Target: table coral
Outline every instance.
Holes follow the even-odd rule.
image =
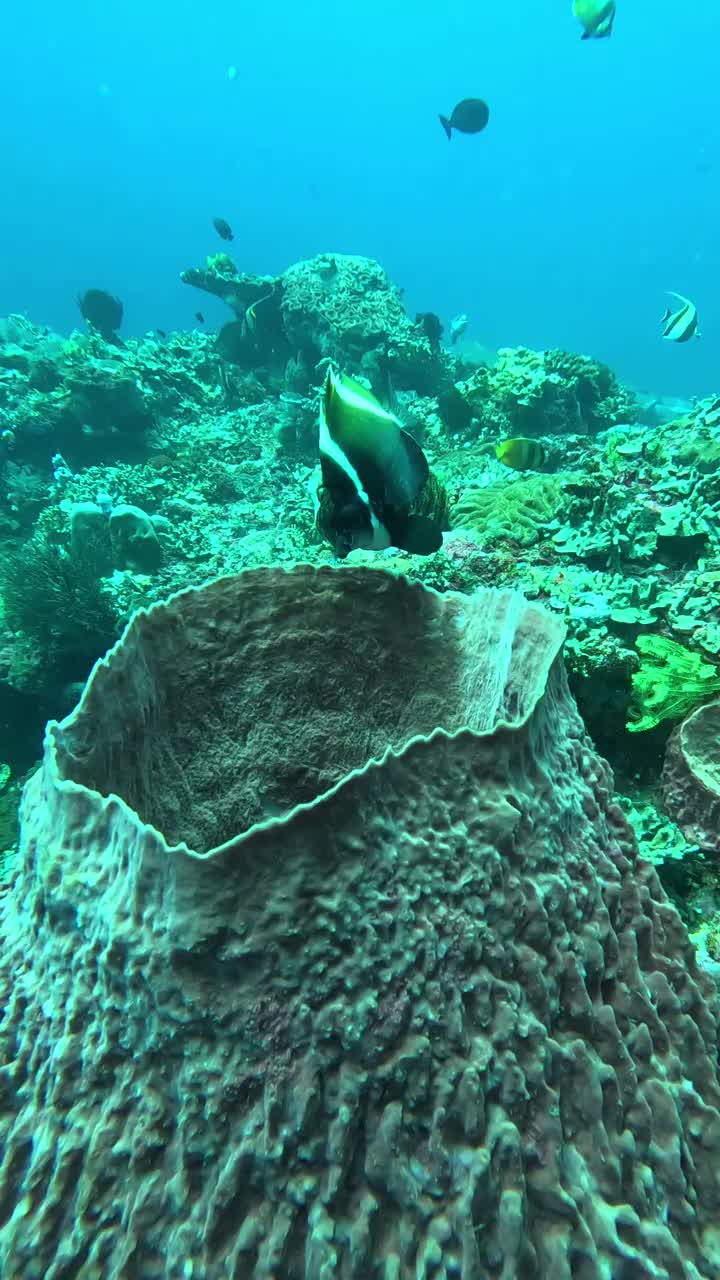
[[[315,367],[323,358],[333,359],[343,370],[367,376],[377,394],[391,396],[393,389],[411,389],[427,395],[452,384],[450,357],[436,344],[431,344],[420,327],[407,316],[401,295],[377,261],[354,255],[326,253],[291,265],[280,277],[260,277],[242,274],[226,254],[218,254],[203,267],[182,272],[182,281],[221,297],[243,322],[248,307],[255,303],[258,329],[248,344],[248,360],[280,362],[287,373],[287,386],[304,393],[316,378]]]
[[[240,272],[232,259],[223,252],[208,257],[204,266],[195,268],[188,268],[181,273],[182,282],[206,292],[218,298],[231,308],[238,319],[242,319],[248,307],[264,295],[273,292],[278,282],[277,277],[244,273]]]
[[[572,703],[559,656],[563,628],[547,614],[508,590],[444,596],[375,570],[296,568],[224,578],[140,613],[88,684],[77,711],[48,730],[43,767],[26,786],[16,876],[2,899],[2,1129],[0,1269],[15,1280],[57,1280],[72,1275],[318,1280],[331,1274],[357,1280],[594,1275],[714,1278],[718,1273],[720,1118],[717,1002],[651,866],[637,863],[634,840]]]

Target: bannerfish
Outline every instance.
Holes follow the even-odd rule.
[[[540,442],[534,439],[521,437],[517,437],[504,440],[496,444],[495,449],[496,458],[506,466],[518,471],[531,470],[536,470],[542,467],[546,457],[544,448]]]
[[[201,324],[205,323],[204,315],[198,311],[195,315],[195,319]]]
[[[667,306],[661,320],[663,328],[663,338],[679,343],[683,343],[694,337],[699,337],[697,309],[690,300],[672,291],[667,291],[682,304],[674,312]]]
[[[438,347],[441,340],[443,332],[443,326],[439,318],[435,313],[429,312],[425,312],[416,314],[415,323],[422,331],[432,347]]]
[[[481,132],[487,125],[489,118],[489,108],[483,100],[471,98],[463,100],[456,105],[448,119],[440,113],[439,118],[448,139],[451,138],[453,129],[466,134],[475,134]]]
[[[123,318],[123,304],[118,298],[101,289],[89,289],[82,295],[78,297],[78,304],[83,318],[97,330],[106,341],[117,342],[116,331],[121,325]]]
[[[466,314],[461,314],[451,319],[450,328],[451,343],[454,345],[467,329],[470,320]]]
[[[213,226],[222,240],[231,241],[235,238],[233,232],[227,221],[221,218],[213,218]]]
[[[442,532],[439,523],[431,517],[412,513],[412,505],[421,495],[430,475],[427,460],[419,444],[362,384],[329,368],[321,395],[319,445],[322,479],[316,525],[332,544],[337,557],[342,560],[354,549],[382,550],[394,546],[415,554],[430,555],[442,546]]]
[[[257,328],[257,307],[271,299],[274,295],[274,289],[257,299],[245,309],[242,323],[243,323],[246,335],[254,335]]]
[[[573,0],[573,13],[583,27],[582,39],[598,39],[610,37],[616,10],[615,0]]]
[[[244,315],[244,322],[246,327],[246,331],[250,333],[254,333],[257,323],[257,317],[255,308],[257,304],[253,303],[246,308]]]

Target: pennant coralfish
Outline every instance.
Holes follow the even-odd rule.
[[[663,330],[662,337],[671,341],[682,343],[694,337],[699,337],[697,309],[691,301],[673,291],[669,291],[671,295],[677,299],[681,306],[673,311],[667,306],[661,320]]]

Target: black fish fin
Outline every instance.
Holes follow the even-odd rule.
[[[420,515],[410,515],[399,533],[395,543],[399,548],[412,554],[423,555],[431,555],[442,547],[442,532],[439,524],[431,517]]]
[[[440,113],[439,118],[447,137],[450,141],[452,134],[452,126],[449,120],[444,116]]]

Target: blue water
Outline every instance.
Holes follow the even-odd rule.
[[[65,333],[79,321],[74,297],[89,285],[115,291],[126,303],[124,334],[192,326],[199,305],[211,326],[227,319],[226,309],[180,284],[179,271],[223,247],[211,226],[213,216],[228,218],[237,235],[231,249],[242,270],[274,273],[318,251],[334,250],[375,256],[406,291],[407,308],[471,314],[471,336],[485,345],[559,346],[595,354],[633,385],[669,394],[702,395],[720,388],[720,129],[716,98],[717,1],[620,0],[612,39],[581,42],[569,0],[513,3],[363,0],[362,4],[309,0],[252,5],[221,0],[100,4],[35,0],[3,12],[2,163],[0,314],[16,310]],[[691,296],[698,306],[703,339],[679,348],[661,340],[658,321],[668,288]],[[486,133],[447,141],[436,117],[470,94],[486,98],[493,114]]]

